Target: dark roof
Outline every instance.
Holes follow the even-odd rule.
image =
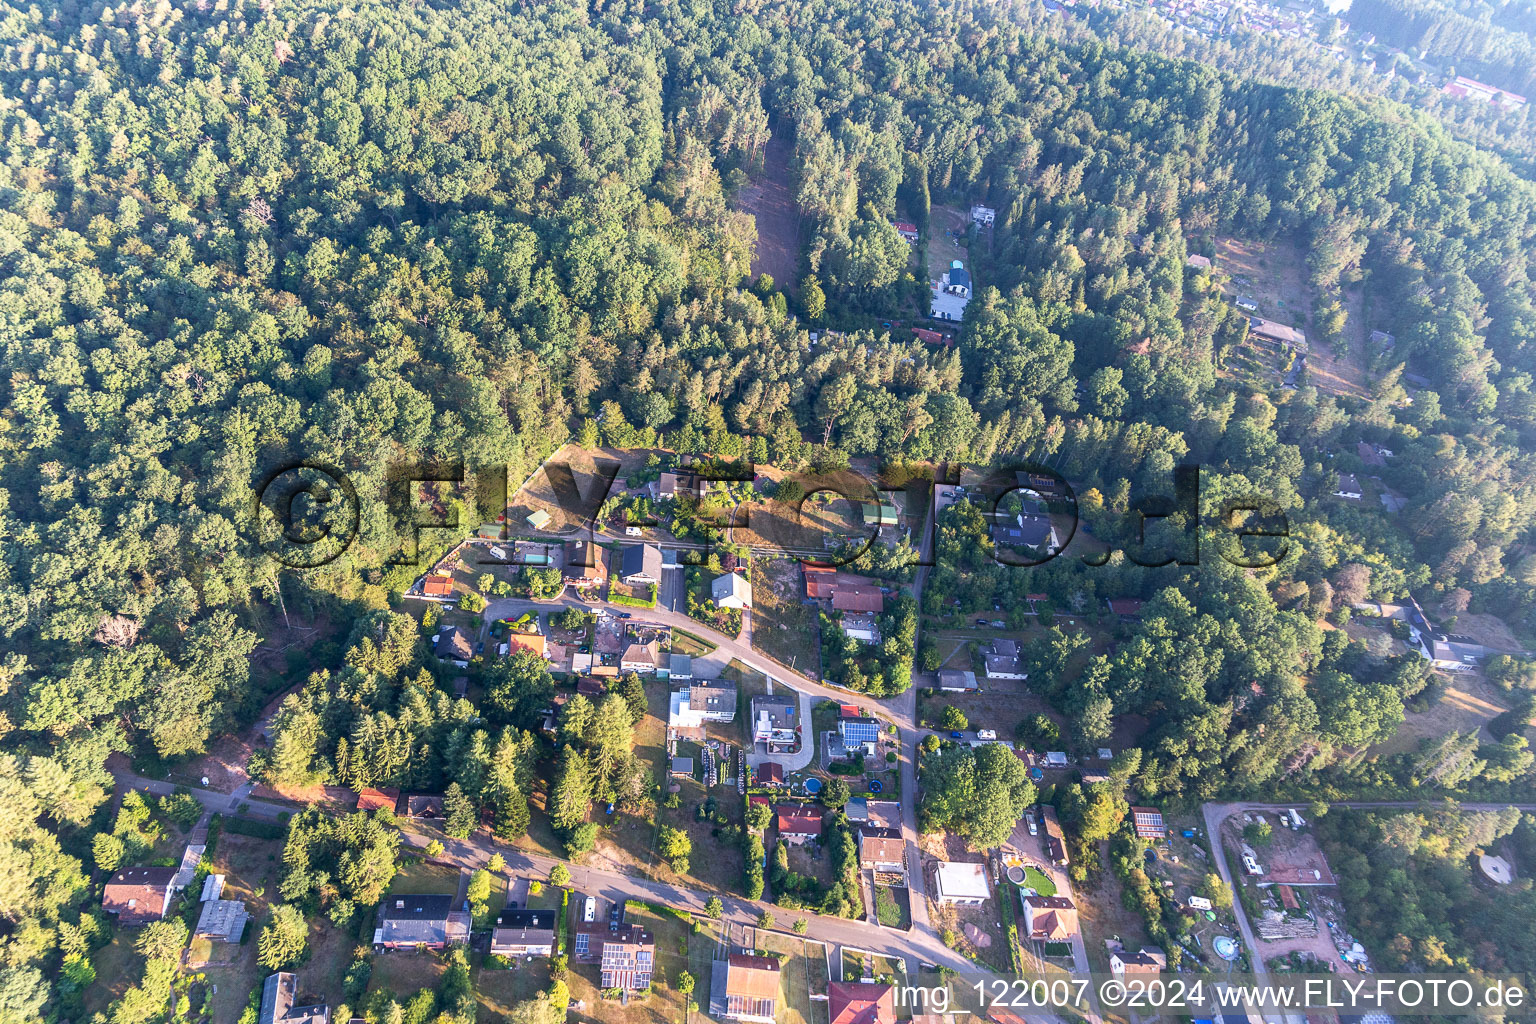
[[[118,915],[120,924],[131,925],[160,920],[166,905],[166,897],[170,890],[177,872],[176,867],[128,867],[118,871],[108,880],[103,895],[103,910]]]
[[[467,634],[456,626],[448,626],[441,631],[436,641],[435,652],[439,658],[467,661],[473,657],[473,646]]]
[[[551,910],[507,909],[500,914],[492,933],[492,946],[523,945],[552,945],[554,941],[555,912]]]
[[[446,894],[401,894],[386,896],[381,902],[382,940],[387,943],[408,944],[437,944],[467,938],[467,916],[453,909],[454,897]]]
[[[781,764],[774,762],[763,762],[758,769],[758,780],[764,784],[782,784],[784,780],[784,770]]]
[[[953,267],[948,271],[949,279],[949,284],[953,286],[961,286],[967,288],[971,287],[971,277],[968,271],[962,267]]]
[[[662,557],[659,547],[648,544],[627,545],[623,550],[621,565],[621,577],[628,577],[642,574],[658,580],[661,576],[662,564]]]

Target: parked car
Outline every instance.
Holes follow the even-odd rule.
[[[642,535],[642,531],[641,528],[634,526],[629,526],[625,528],[625,535],[633,537],[637,537]]]
[[[626,620],[632,618],[632,613],[625,612],[621,612],[617,614],[617,618]]]
[[[959,731],[951,731],[950,737],[957,740],[962,738],[962,733]]]
[[[981,740],[997,740],[997,734],[995,730],[987,730],[979,730],[977,733],[977,738]]]
[[[1029,831],[1030,835],[1034,836],[1038,834],[1038,826],[1035,820],[1032,817],[1029,821]]]

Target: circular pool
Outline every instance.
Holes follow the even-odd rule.
[[[874,780],[870,780],[868,784],[868,790],[872,793],[880,793],[883,789],[883,781],[876,779]]]
[[[1227,961],[1235,960],[1238,954],[1239,947],[1237,941],[1227,936],[1218,936],[1213,941],[1212,946],[1217,955]]]
[[[804,783],[805,791],[810,794],[814,794],[819,793],[822,787],[822,783],[817,778],[807,778]]]

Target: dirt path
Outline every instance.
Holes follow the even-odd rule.
[[[797,283],[798,256],[800,241],[800,215],[790,187],[792,179],[790,168],[793,144],[788,132],[778,132],[772,136],[765,150],[763,171],[737,194],[736,203],[743,211],[753,216],[758,236],[751,268],[754,278],[764,272],[769,273],[779,287],[793,288]]]

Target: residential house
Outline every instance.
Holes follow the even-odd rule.
[[[996,215],[995,209],[981,205],[973,205],[970,210],[971,221],[976,224],[985,225],[990,225],[994,223]]]
[[[1420,632],[1420,653],[1431,662],[1433,668],[1450,672],[1468,672],[1476,670],[1479,663],[1489,655],[1489,650],[1468,636],[1451,634]]]
[[[1046,515],[1031,513],[1018,513],[1012,525],[1003,520],[994,525],[992,532],[994,543],[1013,548],[1027,548],[1048,554],[1057,551],[1060,546],[1060,538],[1050,517]]]
[[[1154,808],[1141,806],[1129,808],[1134,830],[1138,838],[1158,840],[1166,838],[1168,834],[1167,827],[1161,812]]]
[[[906,845],[899,828],[873,826],[868,824],[859,826],[858,833],[859,865],[863,869],[891,872],[904,872],[906,861]]]
[[[783,765],[776,762],[762,762],[757,769],[757,781],[763,786],[783,786],[785,781]]]
[[[498,916],[491,936],[490,953],[506,957],[533,956],[551,956],[556,950],[555,922],[556,916],[554,910],[506,909]]]
[[[444,626],[434,641],[434,652],[438,658],[451,662],[459,667],[467,667],[469,662],[474,656],[473,644],[468,634],[457,626]]]
[[[410,819],[439,819],[443,817],[444,803],[444,795],[419,793],[407,795],[403,800],[403,817]]]
[[[1160,950],[1144,948],[1136,952],[1130,952],[1123,949],[1113,952],[1110,957],[1111,973],[1117,976],[1133,975],[1151,975],[1160,974],[1166,966],[1166,956]]]
[[[1304,352],[1308,349],[1304,333],[1294,328],[1256,316],[1249,316],[1249,337],[1281,347],[1289,347]]]
[[[324,1004],[297,1006],[297,977],[294,973],[280,972],[268,977],[263,985],[258,1024],[330,1024],[329,1007]]]
[[[895,221],[894,226],[901,237],[910,244],[915,244],[919,239],[919,232],[917,226],[913,223],[902,221]]]
[[[752,586],[742,574],[732,572],[715,578],[711,584],[711,597],[717,608],[749,609],[752,605]]]
[[[633,586],[655,584],[661,583],[663,561],[662,554],[657,546],[649,544],[636,544],[624,547],[622,551],[620,577],[625,584]]]
[[[1071,899],[1061,896],[1025,895],[1023,899],[1025,922],[1025,935],[1031,939],[1043,941],[1065,941],[1070,939],[1079,929],[1078,913]]]
[[[701,710],[693,706],[691,698],[691,686],[671,692],[669,696],[669,710],[668,721],[669,739],[684,739],[702,743],[705,737],[704,716]]]
[[[621,989],[627,991],[639,991],[649,988],[655,963],[655,946],[653,933],[628,923],[612,928],[600,922],[582,922],[573,938],[572,952],[579,962],[600,963],[600,988],[605,989]]]
[[[683,498],[699,500],[705,497],[709,490],[709,481],[695,473],[684,472],[663,472],[657,482],[656,492],[658,499],[670,499]]]
[[[103,911],[117,916],[119,925],[126,927],[141,926],[164,918],[174,889],[174,880],[178,870],[173,867],[129,867],[121,869],[111,876],[103,891]]]
[[[889,984],[858,982],[831,982],[828,989],[829,1024],[895,1024],[896,1018],[893,986]]]
[[[578,587],[600,586],[606,574],[605,567],[604,550],[592,540],[569,540],[564,545],[564,579],[567,584]]]
[[[663,656],[658,641],[653,640],[646,643],[631,642],[621,656],[620,669],[623,673],[655,674]]]
[[[939,673],[940,688],[943,692],[962,693],[977,691],[978,687],[977,680],[974,672],[967,670],[941,669]]]
[[[844,749],[850,757],[860,753],[870,758],[875,755],[880,731],[879,722],[871,717],[840,717],[837,722],[837,730]]]
[[[921,343],[929,345],[936,345],[947,344],[946,336],[941,332],[923,328],[913,328],[913,336]]]
[[[576,682],[576,691],[578,695],[591,698],[600,697],[607,692],[605,685],[596,678],[582,678]]]
[[[668,679],[674,682],[682,681],[686,682],[692,680],[693,675],[692,668],[692,660],[691,656],[673,652],[669,654]]]
[[[720,1019],[744,1022],[748,1024],[771,1024],[775,1021],[780,987],[780,964],[777,958],[740,953],[731,953],[722,971],[717,965],[712,974],[710,1005],[710,1013]]]
[[[386,896],[380,903],[379,924],[374,933],[373,945],[387,949],[412,949],[420,947],[439,950],[468,941],[472,915],[466,910],[453,908],[454,896],[446,894],[401,894]]]
[[[765,745],[769,754],[791,751],[799,746],[799,729],[796,723],[797,701],[791,698],[776,696],[754,697],[751,703],[754,742]]]
[[[525,518],[525,522],[534,530],[543,531],[551,525],[553,518],[547,511],[541,509],[533,512]]]
[[[990,897],[990,890],[984,865],[980,863],[958,862],[943,862],[938,864],[935,874],[935,900],[940,903],[977,906],[984,904]]]
[[[1132,624],[1139,620],[1144,603],[1142,599],[1132,598],[1107,599],[1106,604],[1109,611],[1116,616],[1119,622],[1123,624]]]
[[[1211,258],[1198,254],[1192,254],[1187,257],[1186,264],[1189,268],[1209,270],[1212,266]]]
[[[694,758],[686,756],[674,756],[670,763],[670,776],[678,778],[691,778],[694,771]]]
[[[970,299],[972,291],[972,281],[969,272],[964,269],[962,261],[956,258],[933,290],[930,314],[933,319],[952,321],[962,321],[964,310]]]
[[[823,822],[821,811],[815,805],[780,805],[775,808],[777,829],[781,840],[792,845],[799,845],[821,837]]]
[[[534,654],[541,658],[547,658],[548,645],[546,637],[540,634],[531,634],[515,632],[509,632],[506,639],[506,643],[509,655],[517,652],[524,651]]]
[[[1049,861],[1058,866],[1067,866],[1069,860],[1063,832],[1054,807],[1050,805],[1040,805],[1040,813],[1044,835],[1043,844]]]
[[[1361,500],[1363,492],[1358,478],[1352,473],[1339,474],[1337,488],[1331,493],[1335,496],[1349,500]]]
[[[732,683],[715,680],[693,682],[688,688],[690,706],[699,712],[707,721],[733,722],[736,715],[738,699],[737,687]]]
[[[422,592],[425,597],[436,599],[451,599],[454,592],[454,582],[452,576],[429,574],[424,579],[422,585]]]
[[[877,614],[883,612],[883,593],[879,587],[834,583],[830,588],[831,605],[834,609],[844,612]]]
[[[1005,639],[992,641],[989,652],[984,655],[985,673],[988,679],[999,679],[1022,680],[1027,678],[1027,674],[1022,669],[1020,650],[1017,641]]]

